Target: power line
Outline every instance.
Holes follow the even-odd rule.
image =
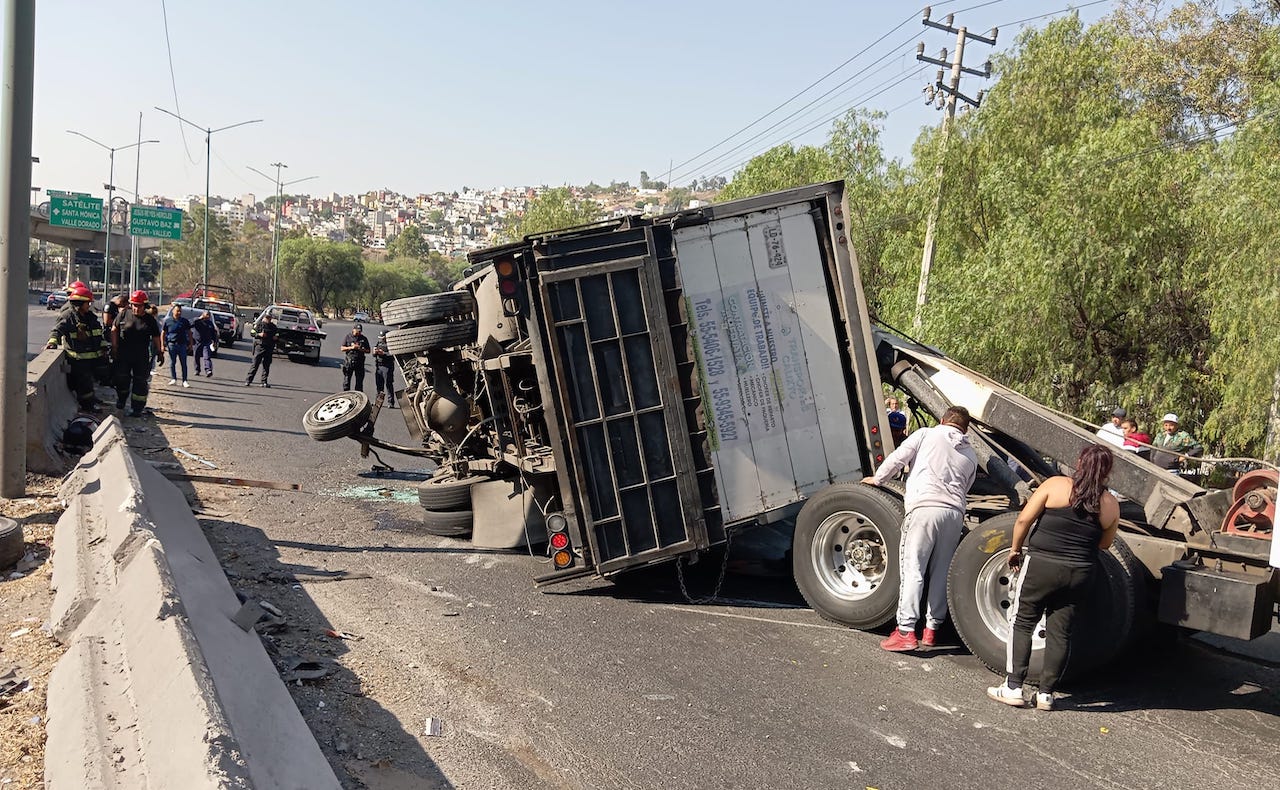
[[[1093,2],[1089,2],[1057,11],[1042,14],[1007,23],[1001,25],[1001,27],[1010,27],[1032,21],[1072,11],[1077,11],[1081,9],[1105,3],[1113,2],[1113,0],[1094,0]]]
[[[181,109],[179,101],[172,55],[169,30],[167,20],[167,9],[165,0],[161,0],[165,40],[174,101],[176,111],[181,115]],[[183,126],[179,124],[180,133],[187,159],[193,164],[197,163],[191,156]]]

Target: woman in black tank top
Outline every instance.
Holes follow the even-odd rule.
[[[1008,563],[1016,578],[1012,585],[1013,626],[1007,650],[1007,678],[1000,686],[988,688],[989,698],[1017,707],[1027,706],[1022,687],[1030,660],[1032,634],[1042,615],[1047,619],[1044,664],[1035,704],[1039,710],[1053,710],[1053,691],[1064,666],[1076,607],[1087,591],[1101,550],[1109,549],[1118,528],[1119,504],[1106,487],[1113,462],[1111,451],[1102,445],[1089,445],[1080,452],[1073,477],[1055,476],[1043,482],[1031,496],[1016,520]]]

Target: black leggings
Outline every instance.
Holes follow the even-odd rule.
[[[1094,566],[1082,567],[1057,561],[1053,556],[1040,553],[1027,555],[1013,591],[1013,604],[1016,614],[1007,653],[1008,685],[1017,688],[1025,681],[1031,654],[1033,633],[1042,615],[1046,615],[1046,646],[1039,687],[1041,692],[1052,693],[1068,657],[1070,637],[1076,608],[1089,590]]]

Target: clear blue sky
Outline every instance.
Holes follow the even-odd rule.
[[[920,25],[919,5],[855,0],[692,2],[490,2],[278,0],[166,0],[176,93],[182,114],[203,126],[218,127],[261,117],[265,122],[213,135],[212,194],[272,193],[273,184],[248,170],[279,160],[289,165],[284,180],[316,175],[292,191],[353,193],[385,187],[412,194],[460,188],[637,180],[641,169],[662,180],[673,162],[677,185],[699,175],[732,174],[732,166],[778,141],[820,142],[829,117],[853,103],[891,111],[883,140],[891,155],[905,157],[921,125],[938,123],[939,113],[924,106],[920,89],[937,71],[932,67],[871,99],[866,95],[915,69],[915,42],[924,40],[930,55],[954,46],[954,37]],[[143,137],[162,141],[142,148],[141,193],[179,197],[204,191],[204,134],[181,125],[152,107],[175,109],[161,0],[40,0],[37,4],[36,67],[33,186],[101,194],[108,175],[108,153],[65,131],[72,128],[116,147],[136,141],[139,110],[143,112]],[[934,3],[934,20],[956,11],[956,23],[980,33],[1000,24],[999,48],[1012,44],[1024,18],[1062,10],[1067,0],[955,0]],[[870,46],[812,92],[725,146],[699,155]],[[711,161],[824,91],[854,77],[802,118],[787,122],[733,154]],[[134,151],[117,153],[115,183],[133,189]],[[990,48],[973,43],[965,62],[978,67]],[[1111,10],[1107,1],[1080,11],[1089,22]],[[975,94],[984,81],[966,77],[964,92]]]

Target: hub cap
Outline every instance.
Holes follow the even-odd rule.
[[[819,526],[812,543],[810,558],[815,576],[829,593],[843,600],[861,600],[872,594],[882,583],[888,568],[884,537],[871,519],[860,513],[848,511],[830,514]]]
[[[314,416],[316,422],[321,423],[333,422],[352,412],[357,407],[352,397],[344,395],[338,395],[326,402],[317,409]]]

